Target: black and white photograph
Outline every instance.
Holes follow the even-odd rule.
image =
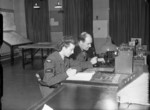
[[[150,110],[149,88],[150,76],[150,43],[149,0],[0,0],[0,110]]]

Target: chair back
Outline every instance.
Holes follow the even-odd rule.
[[[48,87],[51,88],[56,88],[60,86],[60,83],[52,85],[51,86],[47,84],[47,83],[43,81],[44,75],[44,70],[40,70],[42,71],[37,72],[35,76],[36,76],[37,79],[39,84],[42,86]]]
[[[42,70],[40,71],[38,71],[35,76],[36,76],[36,77],[38,81],[41,86],[48,86],[46,82],[43,81],[44,75],[44,71]]]
[[[44,70],[41,70],[37,72],[37,73],[41,79],[42,81],[44,77]]]

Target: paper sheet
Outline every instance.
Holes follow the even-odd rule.
[[[43,110],[55,110],[49,106],[48,106],[46,103],[42,109]]]
[[[90,81],[93,76],[95,73],[95,71],[91,71],[89,72],[80,72],[75,75],[76,76],[68,77],[67,80],[75,80],[86,81]]]

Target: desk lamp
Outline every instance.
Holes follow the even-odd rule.
[[[106,39],[106,43],[102,46],[101,51],[105,60],[105,65],[106,65],[110,66],[108,65],[114,66],[114,59],[116,55],[115,56],[117,49],[116,45],[112,44],[111,38],[109,35]]]
[[[106,39],[106,43],[103,45],[101,49],[102,53],[105,53],[109,51],[116,51],[117,48],[116,45],[112,44],[112,41],[110,36],[109,35]]]

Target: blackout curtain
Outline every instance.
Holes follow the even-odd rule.
[[[85,31],[89,33],[93,36],[92,33],[93,35],[93,0],[63,0],[63,33],[65,36],[72,35],[76,40],[78,37],[81,33],[81,32]]]
[[[147,44],[149,49],[150,38],[149,40],[149,2],[146,0],[110,0],[109,3],[110,10],[109,15],[109,30],[110,36],[111,36],[113,41],[114,41],[116,45],[120,45],[122,43],[127,43],[131,40],[132,36],[134,38],[142,38],[142,44]]]
[[[50,31],[49,20],[49,15],[48,4],[48,0],[25,0],[25,8],[26,22],[27,32],[27,36],[31,41],[36,42],[46,42],[51,41]],[[40,5],[40,8],[33,8],[33,7],[35,4],[36,2],[39,7]]]

